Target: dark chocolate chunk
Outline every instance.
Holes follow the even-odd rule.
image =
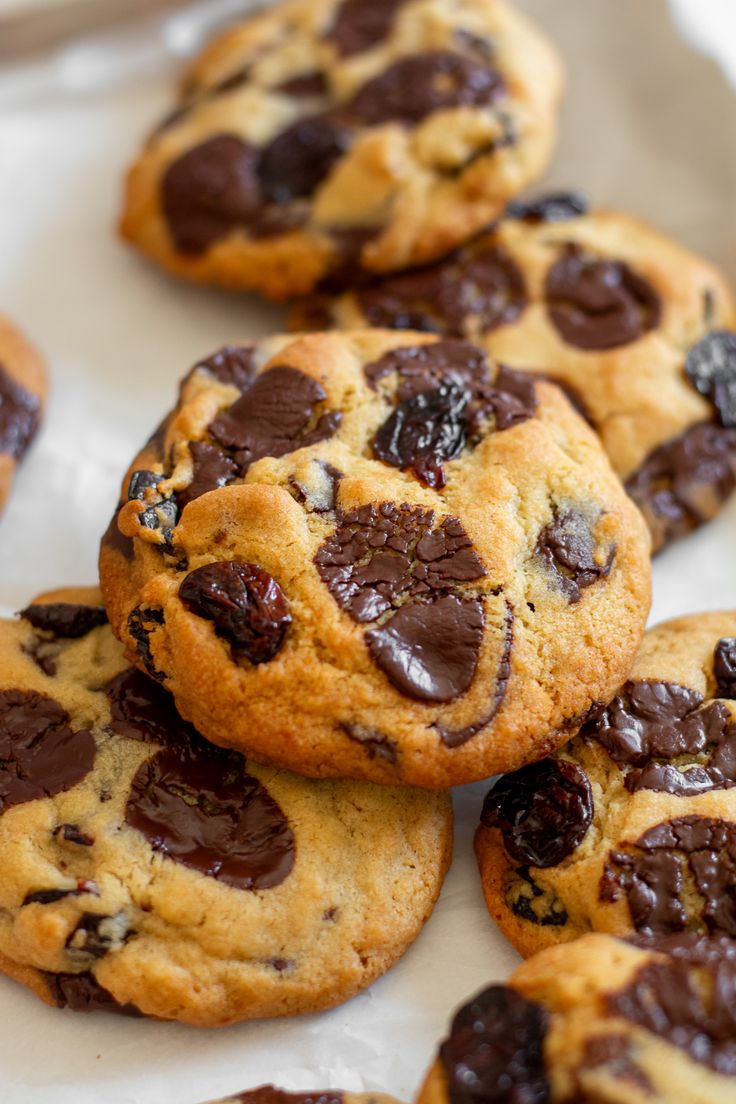
[[[376,45],[387,37],[391,29],[395,16],[405,0],[342,0],[338,8],[334,22],[327,35],[328,39],[332,41],[341,56],[346,57],[365,51]]]
[[[599,896],[602,901],[615,901],[625,891],[632,923],[637,932],[659,936],[689,929],[736,937],[736,823],[692,815],[667,821],[650,828],[632,844],[623,844],[628,849],[610,852],[601,882]],[[696,912],[690,910],[687,901],[693,889],[700,899]],[[686,871],[693,886],[689,891],[685,886]]]
[[[192,480],[187,487],[177,493],[176,497],[179,509],[183,510],[188,503],[210,491],[228,485],[238,477],[239,469],[236,463],[217,445],[194,441],[189,443],[189,449],[192,459]]]
[[[446,702],[454,700],[468,689],[476,673],[485,622],[482,599],[476,598],[460,599],[452,595],[444,595],[425,603],[416,601],[405,604],[380,626],[367,632],[365,637],[372,659],[398,690],[405,695],[425,702]]]
[[[659,295],[645,279],[623,262],[588,257],[576,246],[569,246],[560,258],[548,270],[545,290],[550,318],[563,339],[576,347],[588,350],[604,350],[619,347],[636,341],[659,324],[662,309]]]
[[[736,332],[721,330],[716,330],[708,334],[689,350],[686,362],[686,373],[691,383],[701,394],[710,399],[716,408],[721,425],[728,428],[736,428]]]
[[[121,1004],[103,987],[99,984],[91,973],[45,973],[52,997],[58,1007],[84,1012],[103,1011],[137,1018],[142,1015],[139,1009],[131,1003]]]
[[[568,760],[548,758],[526,766],[498,780],[486,796],[481,815],[482,826],[500,830],[509,857],[523,864],[546,868],[560,864],[579,847],[593,820],[593,797],[588,777],[578,765]]]
[[[578,1079],[588,1071],[605,1071],[605,1076],[617,1082],[624,1082],[639,1089],[645,1097],[656,1095],[648,1077],[635,1061],[635,1046],[631,1038],[610,1034],[592,1036],[586,1040],[584,1051],[578,1070]],[[578,1092],[570,1104],[584,1104],[591,1097],[586,1097],[584,1087],[579,1082],[576,1086]]]
[[[366,751],[370,760],[381,759],[391,764],[395,764],[398,759],[398,748],[396,743],[388,737],[381,733],[358,724],[344,723],[339,725],[349,739],[361,745]]]
[[[277,135],[261,153],[258,174],[263,194],[269,200],[276,203],[286,203],[294,199],[310,196],[325,178],[335,163],[348,149],[352,140],[352,128],[335,110],[299,119]]]
[[[736,1077],[736,960],[734,943],[725,937],[703,938],[691,934],[658,940],[651,948],[657,957],[642,966],[624,988],[608,996],[605,1002],[613,1015],[621,1016],[681,1049],[694,1061],[707,1066],[724,1076]]]
[[[205,371],[219,382],[224,384],[233,386],[244,392],[252,385],[256,375],[254,359],[254,346],[237,346],[229,345],[223,347],[208,357],[195,364],[188,376],[187,380],[196,372],[200,370]]]
[[[310,214],[309,203],[303,199],[287,203],[267,203],[261,210],[254,220],[249,223],[248,231],[251,238],[259,240],[293,232],[306,225],[309,220]]]
[[[18,804],[55,795],[77,784],[93,768],[96,746],[92,734],[86,730],[73,731],[69,726],[69,714],[51,698],[33,691],[6,690],[0,692],[0,813]]]
[[[104,607],[62,602],[50,603],[32,604],[20,612],[20,616],[29,622],[37,630],[50,633],[54,638],[65,639],[75,639],[83,637],[94,628],[107,623],[107,616]]]
[[[431,391],[425,391],[399,404],[375,434],[372,444],[374,455],[383,462],[400,469],[409,471],[424,485],[438,489],[444,487],[446,481],[444,462],[455,459],[465,447],[467,408],[470,396],[466,390],[448,382]]]
[[[238,227],[246,226],[258,211],[261,201],[258,176],[259,151],[235,135],[221,133],[184,153],[167,168],[161,183],[161,199],[164,215],[175,246],[180,252],[194,256],[204,253],[216,242]]]
[[[139,607],[133,609],[129,615],[127,623],[128,632],[136,642],[136,651],[149,675],[158,681],[163,681],[166,677],[164,672],[160,671],[156,666],[151,652],[149,636],[164,624],[163,610],[158,609]]]
[[[686,430],[678,437],[654,449],[636,472],[626,480],[626,490],[642,511],[652,533],[654,552],[658,551],[671,541],[685,535],[714,516],[736,486],[736,430],[724,428],[714,423],[699,423]]]
[[[41,411],[41,403],[39,397],[28,390],[12,377],[0,363],[0,453],[7,454],[18,460],[22,458],[30,445],[39,427]]]
[[[65,945],[70,958],[102,958],[113,950],[119,949],[135,934],[128,926],[124,914],[112,915],[84,912],[68,937]]]
[[[56,827],[53,831],[53,836],[61,836],[65,842],[72,843],[81,846],[91,846],[95,843],[93,837],[81,831],[77,825],[71,824],[63,824]]]
[[[736,699],[736,637],[724,637],[719,640],[714,650],[714,674],[716,681],[716,696],[729,699]]]
[[[611,570],[615,556],[615,546],[611,547],[605,561],[599,562],[595,556],[596,544],[590,521],[583,513],[572,507],[554,511],[553,520],[541,531],[537,543],[537,553],[545,562],[554,574],[558,585],[572,605],[580,600],[581,590],[608,576]]]
[[[544,1043],[549,1025],[548,1015],[543,1008],[507,986],[497,985],[484,990],[457,1012],[452,1022],[449,1035],[440,1045],[438,1057],[445,1076],[448,1096],[451,1104],[549,1104],[551,1093],[545,1070]]]
[[[312,70],[288,79],[275,86],[272,90],[282,94],[293,96],[297,98],[326,95],[329,90],[326,75],[320,70]]]
[[[410,125],[418,123],[428,115],[439,110],[459,106],[486,106],[506,96],[506,84],[498,71],[468,56],[444,50],[436,50],[402,57],[363,85],[355,95],[350,106],[351,113],[366,125],[377,125],[389,122],[397,122]]]
[[[630,792],[646,789],[683,796],[690,796],[716,789],[725,789],[736,785],[736,725],[723,702],[710,702],[704,708],[702,694],[672,683],[642,680],[627,682],[617,696],[582,727],[581,738],[599,743],[625,773],[625,787]]]
[[[531,201],[514,201],[508,204],[505,215],[510,218],[517,219],[532,223],[557,222],[565,221],[586,215],[589,208],[588,199],[580,192],[560,192],[544,194]]]
[[[138,516],[138,523],[148,529],[160,531],[165,542],[170,543],[178,517],[178,509],[176,501],[171,493],[163,493],[158,490],[159,484],[165,480],[164,474],[146,470],[133,471],[130,478],[127,496],[129,501],[134,500],[144,503],[146,507]]]
[[[317,381],[290,366],[275,366],[257,377],[251,387],[226,411],[217,416],[208,429],[218,443],[234,451],[234,459],[243,475],[256,460],[266,456],[278,457],[329,438],[336,432],[341,420],[340,412],[330,411],[317,415],[317,409],[327,398],[325,391]]]
[[[193,727],[182,720],[173,708],[173,699],[162,689],[139,671],[129,668],[111,680],[105,688],[111,715],[110,729],[118,735],[145,743],[174,744],[186,743],[199,738]]]
[[[281,588],[273,577],[257,565],[235,561],[219,561],[198,568],[188,574],[179,587],[179,597],[187,608],[198,616],[213,622],[216,632],[232,646],[235,657],[256,664],[270,661],[281,648],[292,620],[288,601]]]
[[[513,914],[527,922],[543,927],[564,927],[568,921],[568,913],[561,901],[553,894],[542,889],[530,873],[528,866],[521,866],[514,871],[516,878],[509,889],[507,902]]]
[[[424,393],[435,389],[442,384],[452,384],[469,392],[475,397],[483,395],[490,384],[490,375],[485,353],[478,347],[461,340],[446,339],[415,346],[402,346],[387,352],[380,359],[365,366],[364,371],[369,386],[374,390],[385,377],[396,373],[398,380],[396,397],[399,402],[404,402]]]
[[[321,475],[317,482],[307,485],[300,482],[294,477],[290,477],[289,482],[297,501],[307,507],[309,511],[319,514],[332,513],[336,512],[339,486],[344,474],[327,461],[315,460],[314,464]]]
[[[22,902],[23,907],[35,903],[44,905],[58,902],[58,901],[71,896],[77,896],[90,891],[87,889],[80,889],[76,887],[71,889],[52,889],[36,891],[26,894]]]
[[[101,540],[101,548],[112,550],[125,558],[129,562],[133,560],[134,556],[134,541],[128,536],[123,534],[120,530],[118,524],[118,517],[122,504],[117,507]]]
[[[499,663],[495,684],[488,709],[478,720],[460,729],[451,729],[437,721],[434,726],[445,746],[452,748],[461,746],[489,725],[496,717],[503,703],[511,674],[511,655],[513,647],[513,634],[514,618],[512,605],[507,601],[506,606],[503,649]]]
[[[125,815],[127,823],[144,834],[155,851],[236,888],[259,890],[273,887],[284,881],[293,867],[295,851],[294,835],[282,811],[258,780],[246,773],[244,757],[209,745],[200,738],[167,746],[141,765],[131,785]]]
[[[382,503],[360,507],[343,516],[337,530],[324,542],[314,558],[318,573],[338,604],[357,622],[374,621],[409,597],[441,596],[459,584],[477,580],[486,574],[482,563],[461,523],[455,518],[447,517],[437,526],[433,511],[404,504]]]

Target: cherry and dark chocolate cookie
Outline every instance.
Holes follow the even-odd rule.
[[[476,850],[488,909],[517,948],[526,955],[552,943],[567,942],[590,929],[634,936],[659,937],[684,932],[736,939],[736,613],[705,613],[665,623],[648,631],[629,677],[610,701],[598,704],[576,722],[577,734],[562,752],[501,778],[487,794],[476,839]]]
[[[2,510],[9,495],[16,469],[32,443],[40,427],[47,390],[46,372],[42,359],[23,334],[0,315],[0,510]]]
[[[291,320],[295,329],[347,329],[362,325],[419,330],[477,342],[491,356],[513,370],[557,382],[600,435],[612,465],[648,521],[655,551],[713,518],[736,486],[736,306],[721,274],[703,260],[626,214],[589,210],[581,195],[555,193],[527,202],[512,201],[502,219],[438,261],[342,289],[331,298],[324,294],[295,307]],[[462,419],[453,396],[437,396],[432,406],[441,425]]]
[[[101,546],[101,574],[113,630],[124,642],[129,660],[172,692],[181,710],[211,742],[305,774],[444,787],[515,768],[563,742],[569,721],[612,693],[625,676],[640,638],[649,597],[649,557],[643,522],[609,468],[595,436],[555,387],[496,363],[468,340],[386,330],[268,338],[242,347],[231,345],[197,363],[184,379],[176,408],[163,420],[163,433],[139,452],[123,482],[123,503]],[[559,685],[558,671],[591,671],[590,678]]]
[[[486,987],[457,1011],[419,1093],[417,1104],[577,1104],[608,1101],[618,1104],[679,1104],[697,1100],[703,1104],[723,1104],[732,1099],[736,1082],[736,1015],[732,998],[736,979],[736,949],[731,939],[688,934],[627,942],[608,934],[590,933],[567,945],[545,949],[516,969],[505,984]]]
[[[178,712],[168,691],[129,664],[109,625],[100,622],[100,591],[78,589],[41,595],[17,621],[0,621],[0,863],[5,874],[0,891],[0,958],[4,970],[59,1008],[149,1016],[207,1026],[322,1009],[346,1000],[390,967],[412,941],[431,912],[448,865],[452,830],[450,799],[445,794],[341,780],[312,781],[247,761],[240,752],[211,745]],[[250,573],[241,587],[220,592],[216,612],[232,599],[235,622],[262,580]],[[140,610],[139,628],[162,626],[153,607]],[[38,639],[53,650],[53,667],[37,662]],[[370,919],[379,914],[389,926],[377,930]],[[264,593],[257,592],[256,609],[262,615]],[[263,647],[262,635],[246,645]],[[342,1104],[339,1095],[323,1104]]]
[[[555,51],[534,25],[501,0],[446,0],[440,20],[428,20],[422,8],[405,0],[329,0],[325,3],[288,0],[228,29],[206,49],[192,67],[179,104],[151,136],[129,174],[122,224],[123,235],[164,267],[185,278],[242,289],[256,289],[277,300],[331,286],[345,287],[348,268],[359,279],[434,260],[498,217],[507,203],[544,171],[552,150],[563,74]],[[497,302],[488,315],[511,316],[522,292],[512,268],[481,258],[476,280],[498,282]],[[453,288],[446,288],[448,311],[457,312]],[[416,202],[418,179],[423,199]]]

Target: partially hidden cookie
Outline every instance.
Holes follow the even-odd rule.
[[[499,780],[487,794],[475,843],[488,910],[511,941],[524,955],[552,943],[570,940],[589,930],[659,936],[683,932],[736,935],[736,613],[703,613],[667,622],[649,631],[629,677],[609,704],[594,709],[577,737],[557,754]]]
[[[171,697],[152,680],[129,666],[107,623],[98,592],[69,590],[43,596],[24,611],[20,621],[0,621],[0,867],[0,971],[26,985],[49,1004],[85,1011],[96,1009],[211,1026],[322,1009],[346,1000],[388,969],[411,943],[432,911],[449,861],[452,831],[450,796],[410,788],[387,788],[346,781],[309,781],[286,772],[260,767],[206,743],[175,711]]]
[[[534,25],[503,0],[299,0],[278,5],[229,30],[208,47],[190,71],[178,107],[151,136],[129,175],[121,233],[170,272],[191,280],[260,291],[275,300],[309,292],[326,279],[343,279],[346,270],[390,271],[438,257],[497,216],[509,200],[544,171],[554,143],[562,74],[556,54]]]
[[[307,1092],[298,1092],[281,1090],[271,1085],[265,1085],[212,1101],[208,1104],[397,1104],[396,1100],[388,1094],[359,1092],[345,1092],[338,1090],[327,1090]]]
[[[42,359],[23,334],[9,322],[0,316],[0,512],[3,508],[10,493],[16,468],[31,444],[39,428],[46,396],[46,374]]]
[[[492,985],[458,1010],[417,1099],[417,1104],[731,1104],[736,1093],[736,1009],[732,998],[736,981],[736,943],[724,937],[673,936],[639,946],[596,932],[565,946],[546,949],[519,967],[505,985]]]
[[[293,328],[352,328],[363,325],[424,330],[473,339],[504,365],[558,380],[600,435],[614,468],[649,521],[655,551],[713,517],[736,486],[736,306],[721,274],[714,267],[637,219],[619,212],[588,209],[583,196],[554,194],[526,204],[513,203],[500,223],[436,264],[396,275],[332,299],[324,298],[298,306],[292,317]]]
[[[648,539],[642,519],[613,474],[597,439],[556,387],[499,368],[469,343],[388,331],[268,338],[252,346],[229,346],[194,367],[182,385],[179,403],[131,466],[123,484],[123,500],[102,542],[100,568],[107,610],[130,659],[172,690],[181,712],[215,743],[247,749],[252,756],[314,776],[335,775],[441,787],[485,777],[558,747],[593,702],[611,695],[627,672],[640,641],[649,601]]]

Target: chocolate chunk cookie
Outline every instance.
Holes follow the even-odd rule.
[[[417,789],[376,787],[358,781],[312,781],[246,761],[239,753],[212,746],[177,714],[172,698],[152,679],[130,667],[104,618],[99,591],[66,590],[41,597],[15,621],[0,621],[0,658],[0,971],[32,988],[46,1003],[83,1011],[100,1010],[211,1026],[327,1008],[349,998],[389,968],[416,936],[432,910],[449,863],[452,829],[450,797]]]
[[[563,742],[576,718],[621,684],[639,644],[649,601],[648,541],[643,522],[608,465],[597,438],[554,386],[495,365],[479,347],[455,339],[376,330],[265,339],[251,346],[230,346],[197,365],[183,382],[178,405],[131,466],[123,482],[121,501],[101,544],[101,577],[108,613],[130,660],[172,690],[181,712],[214,742],[311,776],[341,776],[442,787],[488,776],[539,757]]]
[[[736,937],[736,613],[707,613],[668,622],[648,631],[629,677],[611,701],[591,709],[577,736],[559,753],[497,780],[486,797],[475,842],[487,907],[511,942],[525,955],[549,944],[567,941],[589,930],[657,937],[689,932]]]
[[[736,944],[727,938],[681,935],[633,944],[603,933],[588,934],[569,945],[546,949],[519,967],[505,985],[494,985],[482,991],[457,1011],[418,1097],[417,1104],[681,1104],[728,1104],[736,1090],[736,1012],[732,998],[736,981]]]
[[[15,470],[33,441],[41,422],[47,389],[45,366],[39,354],[19,331],[4,318],[0,317],[0,512],[10,493]]]
[[[437,258],[498,216],[508,201],[544,171],[553,147],[562,78],[557,55],[535,26],[503,0],[296,0],[291,0],[230,29],[208,47],[193,66],[177,108],[152,135],[129,175],[122,225],[122,235],[171,272],[188,279],[238,289],[255,289],[276,300],[307,293],[327,282],[400,269]]]
[[[331,1090],[304,1092],[283,1091],[272,1085],[265,1085],[210,1102],[210,1104],[397,1104],[394,1098],[382,1093],[360,1093]]]
[[[713,517],[736,485],[736,307],[719,271],[627,214],[587,210],[580,195],[550,195],[528,204],[513,203],[501,223],[435,264],[400,273],[333,299],[321,298],[297,307],[292,318],[294,328],[350,328],[364,324],[421,330],[469,338],[507,366],[555,379],[599,433],[613,466],[649,522],[655,551]]]

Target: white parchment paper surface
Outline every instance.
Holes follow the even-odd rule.
[[[41,82],[0,82],[0,309],[25,326],[48,356],[54,384],[45,428],[19,476],[10,506],[0,524],[0,608],[12,613],[43,588],[95,580],[97,543],[116,499],[120,477],[134,451],[172,402],[177,380],[199,356],[232,339],[250,337],[280,327],[283,313],[260,303],[175,284],[124,248],[113,236],[122,172],[145,132],[169,104],[173,68],[156,45],[127,33],[116,56],[80,50],[44,70]],[[17,985],[0,978],[0,1102],[10,1104],[190,1104],[269,1080],[288,1088],[382,1089],[410,1101],[454,1006],[486,982],[505,978],[517,960],[485,913],[470,846],[484,785],[457,792],[457,855],[436,911],[419,940],[392,972],[355,1000],[326,1014],[211,1031],[98,1015],[88,1017],[48,1009]],[[569,91],[551,185],[585,188],[596,202],[630,208],[724,265],[736,280],[736,95],[713,63],[684,43],[659,0],[519,0],[559,42],[569,70]],[[736,605],[736,505],[734,500],[715,523],[663,554],[655,563],[653,620],[691,611]],[[672,0],[682,25],[716,53],[734,27],[730,0]]]

